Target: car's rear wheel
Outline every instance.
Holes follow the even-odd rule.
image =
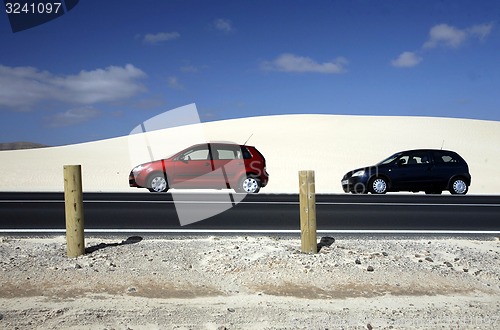
[[[384,194],[387,192],[388,184],[386,179],[379,177],[375,177],[370,180],[369,185],[369,189],[372,194]]]
[[[251,176],[244,176],[239,182],[238,186],[236,190],[238,192],[250,194],[258,193],[259,192],[261,187],[261,183],[259,179],[255,177]]]
[[[449,190],[451,194],[455,194],[464,195],[468,192],[468,186],[466,182],[461,178],[456,178],[451,181]]]
[[[159,193],[168,191],[168,184],[166,179],[166,175],[162,173],[155,173],[151,175],[150,176],[148,180],[148,190],[151,192]]]

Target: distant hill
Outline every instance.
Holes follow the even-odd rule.
[[[10,150],[31,149],[49,147],[48,145],[45,145],[37,143],[27,142],[10,142],[8,143],[0,143],[0,151],[9,150]]]

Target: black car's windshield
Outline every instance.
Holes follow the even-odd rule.
[[[388,164],[392,162],[401,155],[401,153],[397,153],[393,155],[376,164],[377,165],[383,165]]]

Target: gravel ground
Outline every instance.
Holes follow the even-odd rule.
[[[300,253],[300,237],[233,236],[211,237],[86,237],[87,254],[77,258],[66,258],[65,237],[24,238],[2,236],[0,240],[0,329],[431,329],[500,329],[500,241],[498,237],[464,238],[427,237],[423,238],[351,237],[321,238],[319,254]]]

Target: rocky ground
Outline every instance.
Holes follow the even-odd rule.
[[[468,237],[446,238],[344,237],[322,238],[320,253],[311,255],[300,253],[300,237],[229,236],[209,237],[90,237],[86,238],[87,254],[77,258],[66,258],[65,237],[25,238],[0,236],[0,329],[431,329],[500,329],[500,241],[498,237]]]

